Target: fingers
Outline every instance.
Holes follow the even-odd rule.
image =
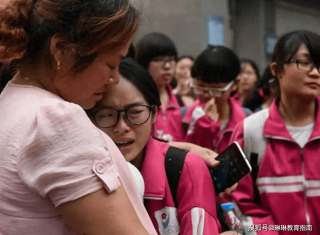
[[[218,110],[217,112],[217,107],[215,103],[215,99],[214,97],[210,99],[206,104],[204,110],[207,116],[214,121],[217,121],[219,117]]]
[[[223,192],[218,195],[220,196],[218,197],[223,198],[231,194],[237,187],[238,183],[237,183],[232,186],[233,187],[228,188]]]

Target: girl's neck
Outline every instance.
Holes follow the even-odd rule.
[[[217,110],[219,114],[219,121],[222,123],[220,124],[224,124],[228,123],[229,119],[230,119],[231,113],[229,101],[226,102],[222,105],[221,106],[217,106]]]
[[[241,102],[243,102],[244,101],[246,97],[249,92],[248,90],[239,90],[239,93]]]
[[[263,103],[261,106],[262,110],[263,109],[269,108],[275,97],[270,95]]]
[[[165,85],[161,85],[163,86],[158,86],[158,90],[160,95],[161,107],[163,109],[165,109],[169,101],[170,97],[167,89]]]
[[[131,161],[129,162],[132,164],[140,171],[141,171],[143,163],[145,156],[145,147],[138,155],[138,156]]]
[[[286,96],[282,94],[281,95],[281,96],[279,104],[279,111],[286,125],[291,126],[297,127],[301,126],[305,126],[315,122],[316,110],[316,99],[311,99],[313,100],[308,99],[302,100],[302,99],[295,96]]]

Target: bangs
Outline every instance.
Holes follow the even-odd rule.
[[[173,56],[176,60],[178,55],[176,47],[173,41],[167,36],[161,33],[152,33],[143,37],[138,43],[136,49],[136,58],[139,63],[140,64],[146,68],[148,68],[150,62],[154,57],[161,56]]]
[[[305,45],[309,51],[310,57],[318,68],[320,65],[320,35],[310,31],[304,30],[299,30],[301,31],[296,31],[285,34],[278,42],[276,46],[273,61],[280,64],[284,64],[293,59],[293,58],[301,46],[301,45]]]

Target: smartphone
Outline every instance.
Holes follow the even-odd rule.
[[[222,192],[226,189],[232,186],[240,180],[245,176],[250,173],[252,169],[250,164],[248,160],[244,154],[238,143],[235,141],[229,146],[220,154],[215,159],[220,162],[218,167],[214,169],[210,169],[210,173],[212,177],[215,188],[215,191],[217,195]]]

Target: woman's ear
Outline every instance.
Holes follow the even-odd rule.
[[[156,122],[158,111],[158,107],[154,107],[152,114],[152,123],[154,124]]]
[[[72,59],[74,58],[75,50],[74,48],[66,48],[65,40],[64,40],[57,34],[55,34],[52,38],[50,42],[50,51],[54,59],[55,63],[61,65],[61,67],[66,67],[66,69],[70,69],[69,66],[65,66],[66,64],[70,64],[70,59]]]

